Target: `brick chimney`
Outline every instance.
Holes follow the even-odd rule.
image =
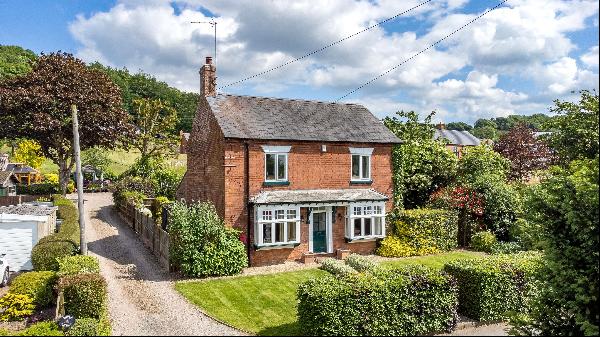
[[[440,130],[444,130],[446,129],[446,125],[444,123],[440,122],[439,124],[438,122],[437,129]]]
[[[205,63],[200,70],[200,94],[203,96],[216,96],[216,67],[212,63],[212,57],[208,56]]]

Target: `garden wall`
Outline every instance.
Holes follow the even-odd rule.
[[[141,212],[136,208],[134,204],[129,203],[122,205],[115,205],[121,217],[134,231],[140,238],[144,244],[157,258],[161,267],[167,270],[170,270],[169,257],[169,235],[166,231],[162,229],[160,225],[155,223],[152,217]]]
[[[17,205],[25,202],[29,202],[38,200],[40,198],[44,197],[48,198],[51,196],[37,195],[19,195],[15,196],[4,196],[0,197],[0,206],[2,206]]]

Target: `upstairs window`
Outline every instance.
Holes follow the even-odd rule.
[[[371,181],[371,156],[373,149],[371,148],[350,148],[351,156],[351,181]]]
[[[265,182],[288,182],[288,153],[292,147],[289,146],[262,146],[265,153]]]

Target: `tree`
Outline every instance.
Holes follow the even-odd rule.
[[[22,137],[36,140],[41,146],[45,156],[52,159],[59,167],[59,174],[62,193],[66,194],[66,189],[74,163],[72,144],[73,135],[70,106],[75,103],[79,112],[79,125],[81,150],[99,145],[111,150],[131,137],[132,128],[128,121],[129,117],[122,107],[121,95],[117,86],[102,72],[90,69],[80,60],[67,53],[52,53],[40,57],[31,72],[23,76],[13,78],[0,83],[0,109],[3,113],[0,117],[0,121],[9,138]]]
[[[16,150],[14,152],[14,157],[13,159],[15,162],[24,163],[33,168],[38,169],[40,168],[45,159],[43,155],[42,149],[39,143],[33,140],[29,140],[25,139],[20,141],[17,146]]]
[[[98,147],[93,147],[85,150],[81,152],[81,157],[82,165],[85,166],[89,165],[93,167],[101,172],[107,172],[110,166],[113,162],[108,156],[107,152],[105,149]]]
[[[492,120],[486,119],[479,119],[475,122],[474,127],[475,128],[481,128],[490,127],[494,129],[498,129],[498,125]]]
[[[0,45],[0,81],[23,75],[31,71],[33,65],[37,58],[37,55],[30,50],[27,50],[17,46],[4,46]]]
[[[473,127],[470,125],[466,123],[462,122],[452,122],[447,124],[446,128],[449,130],[468,131],[470,131]]]
[[[505,181],[510,169],[510,161],[504,158],[499,154],[495,152],[487,145],[480,145],[468,149],[461,159],[458,164],[458,178],[459,182],[467,184],[474,184],[481,180],[492,180]]]
[[[394,191],[394,202],[397,207],[412,208],[424,205],[428,200],[431,193],[446,185],[455,178],[457,159],[441,142],[433,140],[434,128],[431,120],[434,113],[427,116],[423,122],[419,122],[418,114],[412,111],[408,112],[401,111],[397,113],[404,121],[394,117],[387,117],[383,123],[404,142],[395,146],[392,152]]]
[[[557,336],[571,336],[582,335],[595,336],[599,335],[600,318],[599,287],[598,289],[600,251],[598,241],[600,232],[599,201],[599,163],[597,158],[593,160],[574,161],[568,168],[552,168],[548,177],[535,187],[528,203],[528,220],[538,225],[544,238],[545,263],[540,273],[541,281],[537,298],[531,305],[532,309],[528,316],[513,317],[511,324],[519,334],[526,335]]]
[[[134,113],[133,117],[136,128],[136,135],[132,142],[132,146],[140,151],[142,158],[146,158],[150,156],[160,156],[175,152],[179,139],[175,131],[177,123],[177,116],[176,112],[173,108],[159,100],[141,99],[137,99],[133,101],[134,107]]]
[[[535,137],[533,131],[524,124],[518,124],[507,133],[501,136],[499,140],[494,146],[494,150],[510,161],[511,165],[509,176],[510,180],[517,180],[522,181],[530,179],[533,172],[547,168],[553,162],[553,155],[545,141]]]
[[[485,139],[496,140],[498,137],[498,131],[494,128],[490,126],[487,126],[483,127],[476,127],[472,129],[471,133],[476,137],[480,139]]]
[[[549,109],[558,115],[547,123],[547,127],[553,129],[552,133],[548,138],[550,147],[555,150],[559,158],[564,165],[568,165],[572,160],[579,159],[595,159],[599,154],[599,99],[597,93],[584,90],[580,92],[581,94],[580,101],[577,103],[555,100],[555,106]]]

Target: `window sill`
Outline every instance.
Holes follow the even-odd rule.
[[[350,183],[350,185],[371,185],[373,181],[371,180],[351,180]]]
[[[267,181],[263,182],[263,187],[274,186],[286,186],[290,185],[290,182],[288,181]]]
[[[254,247],[256,251],[263,250],[283,249],[292,249],[301,244],[299,243],[287,243],[285,244],[263,245],[260,246],[255,244]]]
[[[346,237],[345,240],[346,243],[350,243],[369,242],[373,242],[384,238],[384,236],[378,236],[376,237],[358,238],[351,239]]]

